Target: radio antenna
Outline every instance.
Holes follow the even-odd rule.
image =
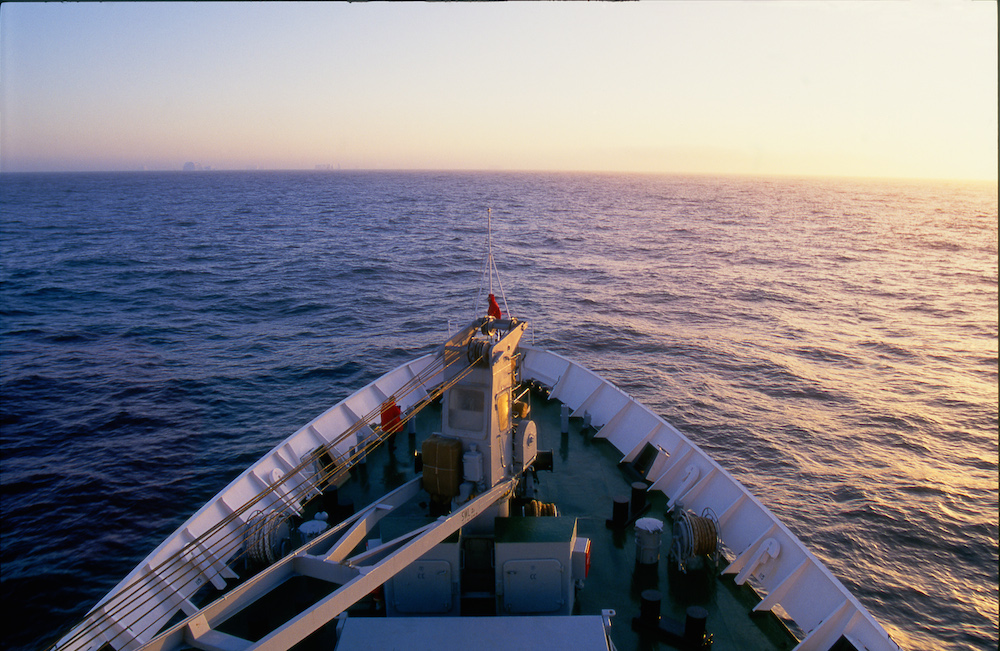
[[[505,310],[510,317],[510,314],[504,290],[495,262],[492,250],[492,209],[488,207],[487,210],[488,221],[487,228],[487,254],[484,266],[483,272],[489,279],[489,284],[488,315],[499,319],[502,315],[496,300],[494,292],[494,275],[499,287]],[[482,277],[475,304],[478,311],[479,300],[481,296],[483,283],[482,284]]]

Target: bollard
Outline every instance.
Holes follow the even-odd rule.
[[[646,509],[646,499],[647,487],[645,483],[640,481],[641,482],[634,482],[631,486],[631,516],[634,518]]]
[[[655,627],[658,625],[660,618],[661,600],[662,596],[658,590],[653,589],[643,590],[641,594],[640,615],[639,619],[642,625],[651,627]]]
[[[606,521],[606,526],[609,528],[621,529],[625,527],[629,518],[629,501],[627,496],[618,496],[614,498],[612,518]]]
[[[685,647],[690,648],[698,648],[703,644],[706,631],[706,622],[708,613],[704,608],[697,606],[692,606],[687,609],[683,639]]]

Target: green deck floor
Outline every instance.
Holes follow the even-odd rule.
[[[668,649],[673,647],[632,630],[631,620],[639,615],[641,591],[650,587],[662,594],[661,614],[683,623],[687,606],[698,605],[708,610],[707,631],[712,634],[715,650],[791,649],[797,642],[780,621],[770,613],[750,613],[760,598],[747,586],[736,586],[731,575],[722,578],[707,566],[682,574],[666,559],[670,543],[671,519],[665,512],[665,499],[659,492],[647,493],[651,507],[645,515],[665,522],[660,560],[655,574],[637,573],[634,528],[614,532],[604,524],[612,515],[614,497],[630,495],[633,478],[618,465],[622,455],[607,441],[593,438],[594,430],[582,431],[580,419],[571,419],[568,434],[560,433],[560,403],[531,394],[531,416],[539,430],[539,449],[553,449],[554,471],[538,473],[537,499],[558,504],[560,515],[578,519],[578,535],[591,539],[591,571],[583,589],[577,592],[575,614],[599,615],[604,609],[616,610],[611,636],[619,651],[634,649]],[[342,499],[352,500],[359,509],[414,476],[413,457],[424,439],[440,429],[440,406],[432,405],[417,416],[417,435],[398,434],[395,451],[384,446],[373,452],[340,491]],[[410,518],[422,508],[417,503],[399,515]]]

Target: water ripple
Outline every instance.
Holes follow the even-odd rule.
[[[449,328],[470,318],[482,268],[486,205],[494,208],[494,250],[511,310],[531,318],[535,342],[582,361],[647,403],[705,447],[786,522],[908,649],[994,649],[997,641],[997,186],[600,175],[389,173],[277,173],[14,175],[0,176],[0,448],[2,455],[3,607],[23,628],[6,632],[6,648],[38,648],[79,617],[175,526],[256,458],[311,417],[404,360],[431,350]]]

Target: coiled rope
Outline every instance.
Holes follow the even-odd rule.
[[[533,499],[524,505],[524,516],[551,517],[558,517],[558,512],[557,505],[554,503],[544,503]]]
[[[270,564],[281,558],[280,549],[281,542],[287,534],[289,515],[279,511],[255,511],[248,520],[245,527],[244,544],[247,556],[256,561]]]
[[[678,552],[682,561],[696,556],[713,555],[717,552],[718,544],[718,531],[717,520],[709,513],[703,513],[703,516],[698,516],[689,511],[682,511],[679,521],[680,532]]]

